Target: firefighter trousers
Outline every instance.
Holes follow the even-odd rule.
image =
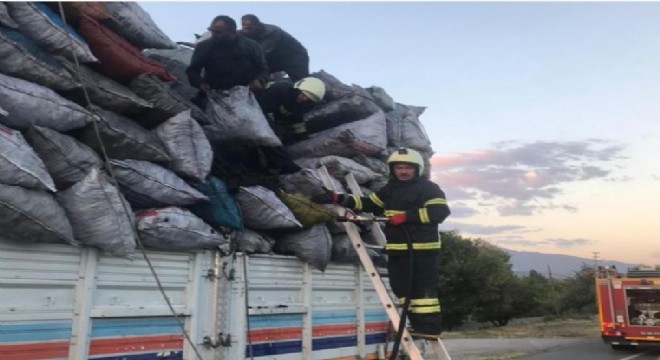
[[[441,331],[441,319],[437,288],[439,267],[439,251],[414,251],[411,301],[408,315],[413,329],[417,332],[433,335],[439,335]],[[409,274],[410,268],[410,257],[407,253],[402,255],[390,254],[388,258],[388,268],[390,285],[394,293],[399,299],[399,303],[403,305],[409,290],[410,278]]]

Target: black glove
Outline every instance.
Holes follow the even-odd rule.
[[[344,195],[335,192],[324,188],[324,192],[318,195],[313,196],[310,200],[315,203],[320,204],[336,204],[342,202],[344,198]]]

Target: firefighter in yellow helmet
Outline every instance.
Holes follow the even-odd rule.
[[[424,169],[424,160],[417,151],[407,148],[400,148],[390,155],[387,162],[390,168],[390,181],[380,190],[365,197],[335,193],[330,191],[312,198],[315,202],[325,204],[334,203],[359,211],[371,212],[377,215],[384,214],[389,218],[384,232],[387,238],[388,268],[391,288],[402,305],[408,295],[410,280],[410,257],[408,249],[408,238],[412,244],[413,263],[412,284],[409,314],[413,332],[423,336],[435,337],[441,333],[440,307],[437,290],[440,242],[438,226],[451,214],[444,193],[437,184],[422,176]]]
[[[307,136],[308,130],[303,120],[303,114],[316,104],[322,101],[326,92],[326,87],[323,81],[317,78],[311,77],[306,77],[294,83],[287,80],[278,81],[268,85],[266,90],[257,95],[257,99],[261,107],[262,111],[266,114],[272,128],[284,143],[289,143],[303,139]]]

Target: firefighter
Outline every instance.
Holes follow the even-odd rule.
[[[437,338],[441,331],[440,307],[437,290],[440,242],[438,226],[449,216],[450,212],[444,193],[439,186],[421,175],[424,169],[424,162],[422,157],[417,151],[406,148],[400,148],[389,156],[387,161],[390,168],[390,181],[380,190],[365,197],[341,194],[329,191],[311,198],[314,202],[325,204],[335,203],[359,211],[372,212],[377,215],[383,213],[389,218],[385,228],[385,234],[387,238],[386,250],[389,256],[388,267],[391,288],[402,305],[408,295],[410,280],[410,261],[413,261],[413,277],[409,316],[413,333],[419,336]],[[409,256],[407,241],[408,237],[412,241],[413,257]]]
[[[237,34],[237,26],[235,21],[230,17],[222,15],[214,18],[209,28],[210,38],[200,42],[196,46],[189,65],[186,70],[190,85],[200,90],[201,95],[210,90],[226,90],[238,86],[248,86],[255,92],[261,90],[268,79],[269,73],[263,52],[259,44],[244,36]],[[204,71],[204,77],[200,74]]]
[[[305,138],[308,132],[308,128],[303,120],[303,114],[315,104],[323,100],[326,90],[325,84],[319,79],[312,77],[306,77],[294,83],[284,80],[275,82],[267,86],[266,90],[257,95],[257,99],[263,111],[269,119],[272,128],[284,143],[290,143]]]
[[[258,42],[261,46],[265,55],[270,72],[274,73],[282,71],[286,72],[291,80],[295,82],[309,75],[309,57],[306,48],[296,39],[278,26],[262,23],[257,16],[251,14],[247,14],[242,17],[242,28],[240,33]]]

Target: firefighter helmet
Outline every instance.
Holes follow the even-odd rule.
[[[316,102],[320,102],[324,97],[326,92],[326,88],[325,83],[321,80],[317,78],[311,77],[307,77],[298,81],[294,84],[294,88],[298,89],[306,95],[311,101]]]
[[[387,162],[390,167],[395,163],[408,163],[417,166],[418,170],[418,175],[422,174],[424,170],[424,161],[420,153],[412,149],[402,147],[392,153],[388,158]]]

